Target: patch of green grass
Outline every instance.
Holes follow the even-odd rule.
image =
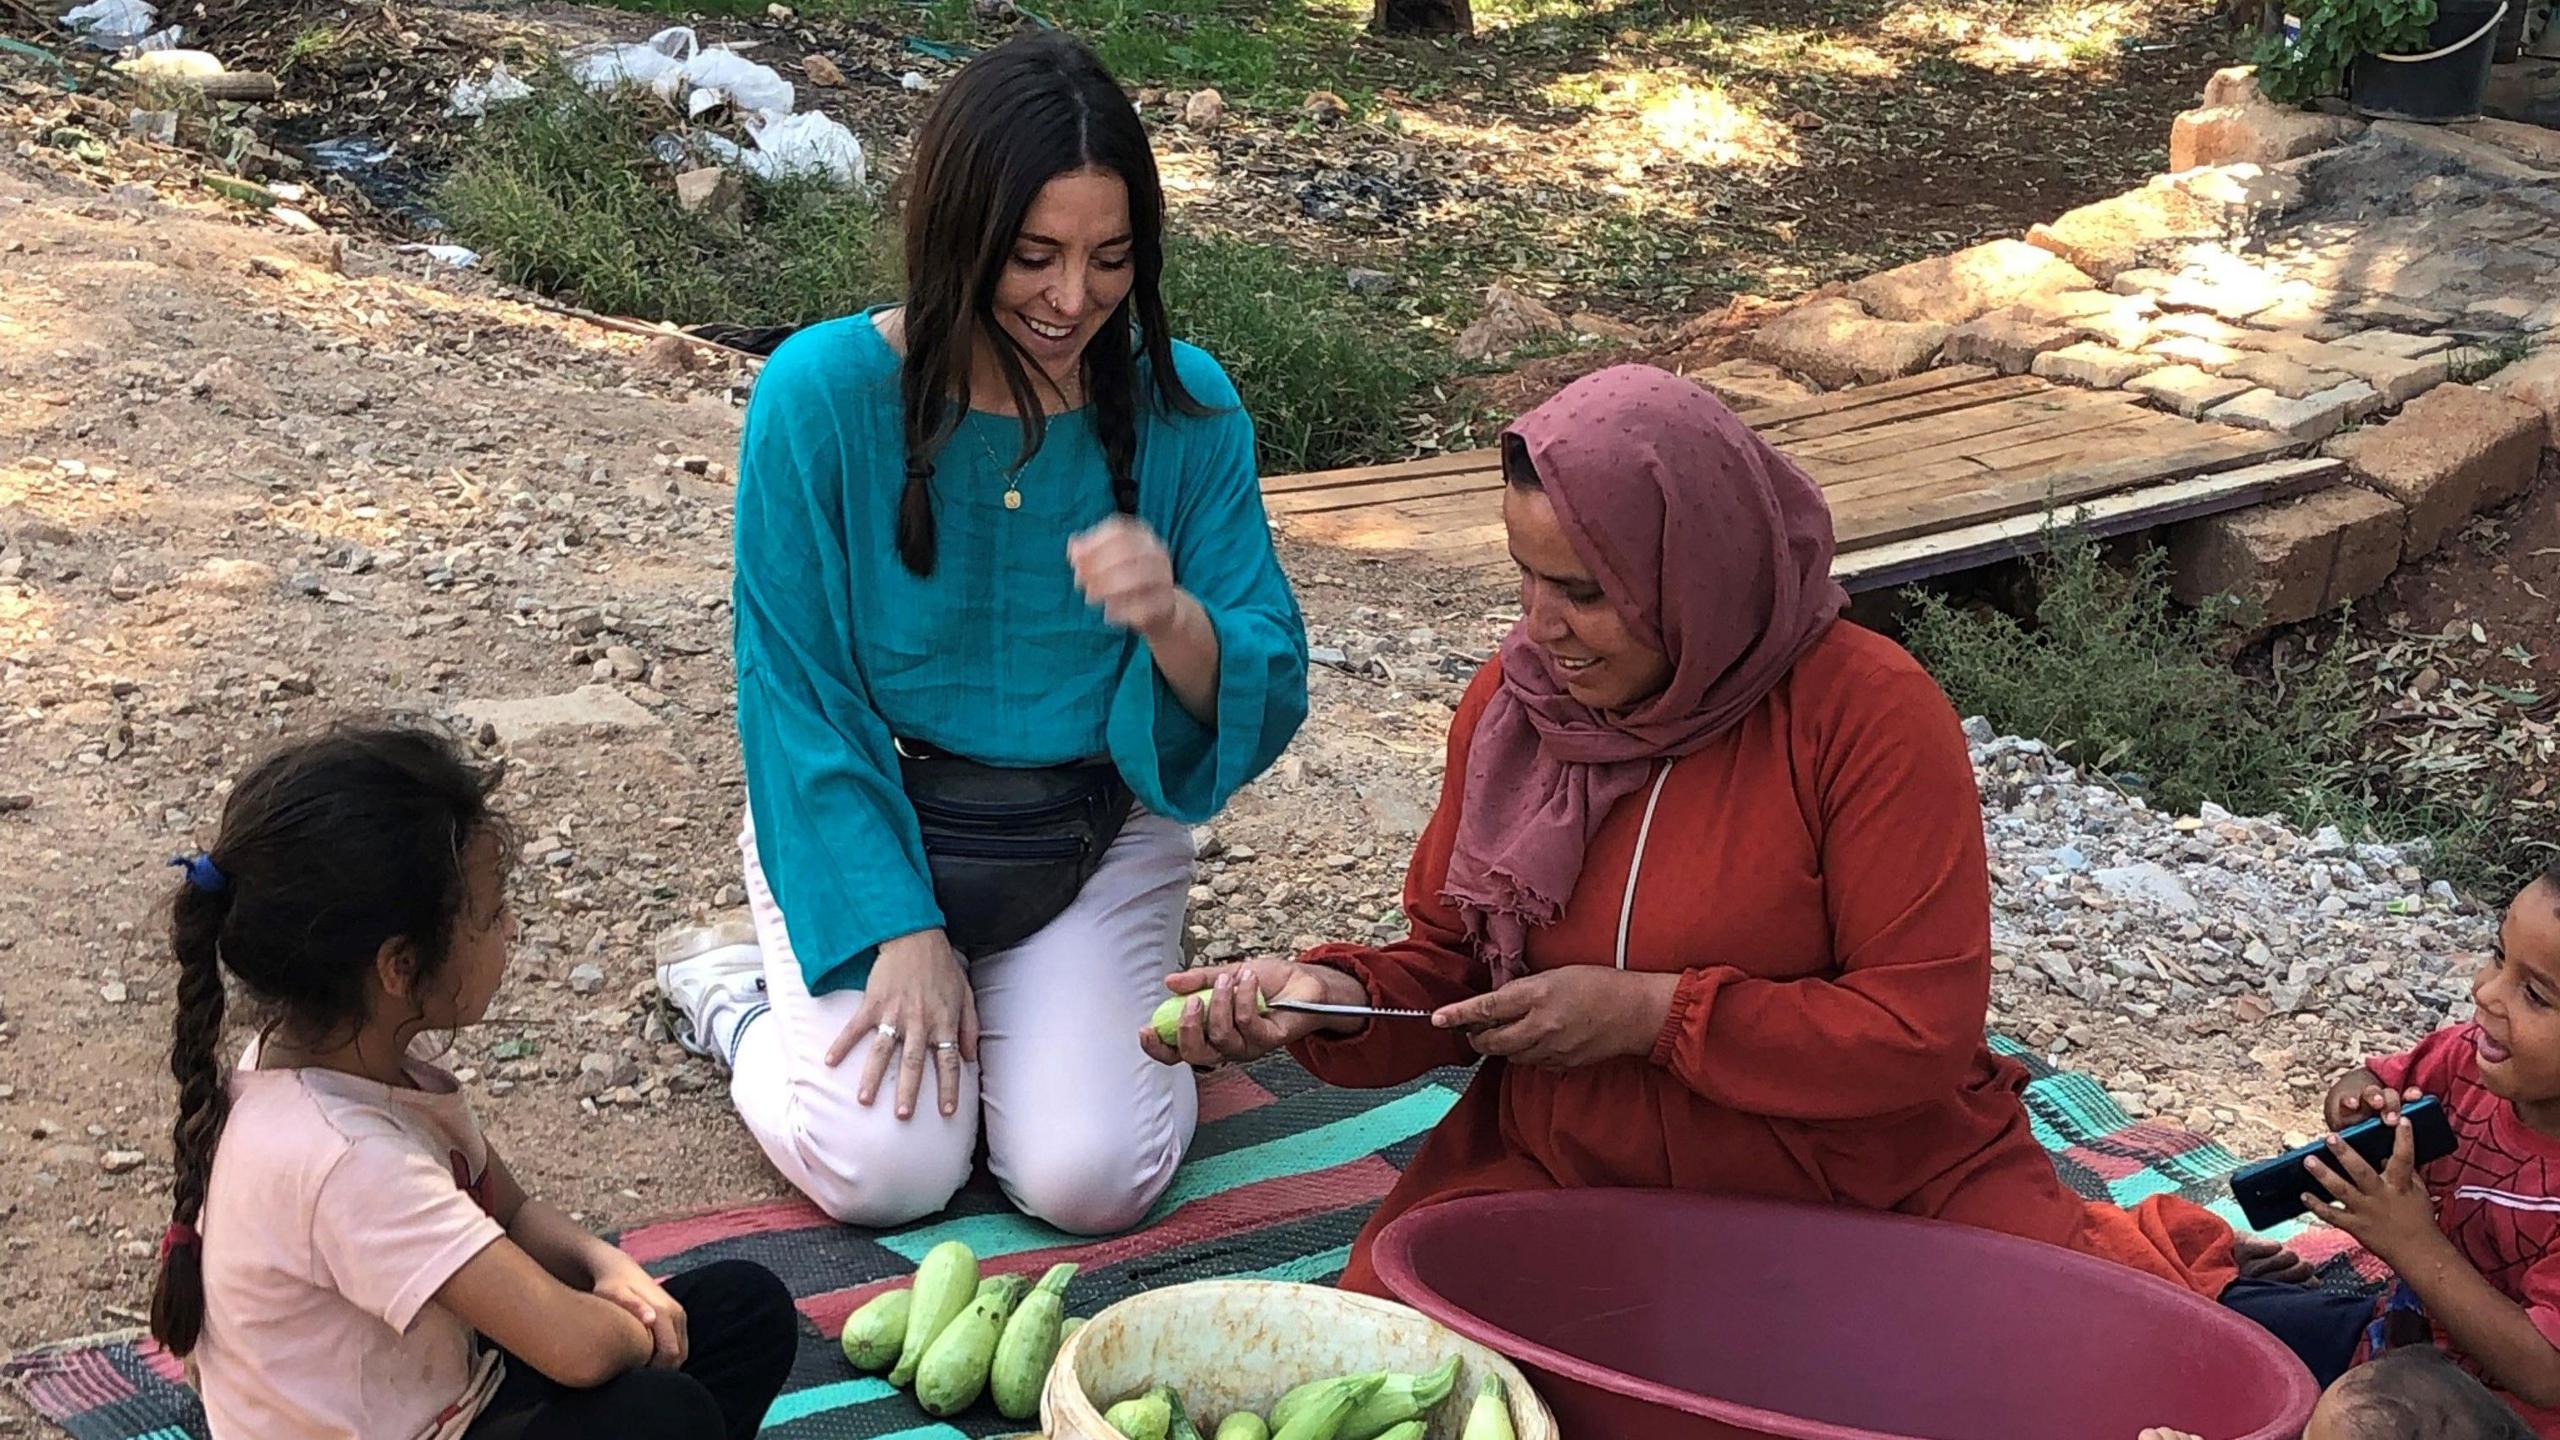
[[[348,40],[346,29],[324,25],[314,25],[298,31],[289,42],[278,68],[279,75],[286,75],[306,66],[326,68],[331,65]]]
[[[2521,361],[2531,353],[2531,343],[2523,336],[2509,336],[2462,347],[2454,352],[2450,361],[2452,384],[2473,385]]]
[[[1347,295],[1333,271],[1309,269],[1273,248],[1219,237],[1175,235],[1168,238],[1166,300],[1175,330],[1219,359],[1243,394],[1256,422],[1263,468],[1272,473],[1358,464],[1408,452],[1408,433],[1442,408],[1433,389],[1448,371],[1447,361],[1401,315]]]
[[[2209,800],[2241,814],[2279,812],[2303,829],[2334,823],[2352,835],[2393,842],[2423,839],[2435,846],[2435,871],[2484,895],[2503,896],[2548,857],[2510,786],[2478,771],[2458,773],[2406,762],[2389,741],[2382,707],[2398,697],[2344,632],[2314,637],[2309,653],[2253,676],[2227,661],[2229,604],[2188,611],[2171,596],[2164,551],[2150,550],[2124,569],[2109,564],[2091,540],[2063,533],[2051,553],[2033,564],[2037,596],[2029,619],[1957,605],[1936,594],[1917,592],[1907,640],[1965,714],[1982,714],[2004,732],[2044,739],[2085,771],[2142,776],[2154,803],[2189,811]]]
[[[2118,55],[2118,37],[2102,34],[2084,34],[2073,37],[2064,44],[2064,55],[2074,66],[2095,67],[2112,62]]]
[[[864,195],[808,182],[767,183],[747,178],[743,227],[687,212],[675,200],[669,170],[647,147],[666,119],[632,98],[590,95],[564,79],[550,76],[530,101],[499,109],[483,123],[468,154],[439,188],[438,208],[461,242],[481,251],[500,277],[608,313],[685,322],[800,323],[847,313],[896,293],[896,243],[874,201]]]

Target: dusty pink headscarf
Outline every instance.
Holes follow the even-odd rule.
[[[1601,713],[1573,700],[1521,624],[1501,647],[1502,682],[1475,730],[1464,776],[1464,805],[1443,898],[1459,909],[1499,985],[1524,973],[1527,931],[1554,922],[1576,886],[1588,842],[1617,801],[1646,785],[1655,761],[1700,750],[1751,712],[1838,616],[1847,596],[1829,576],[1835,541],[1830,513],[1817,485],[1701,387],[1658,368],[1622,365],[1581,379],[1521,419],[1504,435],[1504,446],[1524,446],[1569,542],[1635,637],[1669,657],[1672,675],[1663,691],[1627,710]]]

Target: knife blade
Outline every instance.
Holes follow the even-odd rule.
[[[1405,1019],[1428,1019],[1433,1012],[1426,1010],[1349,1005],[1297,1000],[1270,1000],[1267,1005],[1273,1010],[1284,1010],[1323,1015]]]

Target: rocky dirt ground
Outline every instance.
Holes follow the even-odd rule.
[[[735,906],[736,769],[726,656],[727,462],[744,374],[692,351],[562,320],[380,248],[253,227],[175,183],[101,191],[0,150],[0,660],[0,999],[0,1347],[135,1322],[166,1207],[166,858],[209,839],[226,779],[277,737],[346,714],[391,708],[449,716],[510,771],[506,799],[526,832],[522,944],[493,1020],[452,1045],[489,1127],[535,1185],[595,1226],[774,1195],[779,1187],[728,1113],[718,1075],[663,1041],[647,990],[651,937]],[[2486,944],[2488,916],[2430,886],[2422,854],[2374,852],[2226,816],[2162,817],[1986,731],[1976,736],[2000,886],[1999,1025],[2108,1083],[2135,1109],[2198,1125],[2240,1150],[2264,1149],[2307,1123],[2316,1086],[2351,1056],[2431,1028],[2459,1005],[2462,957]],[[1288,551],[1318,652],[1312,717],[1294,750],[1214,827],[1196,898],[1194,942],[1209,956],[1391,931],[1401,861],[1433,798],[1449,707],[1508,619],[1505,592],[1327,552]]]

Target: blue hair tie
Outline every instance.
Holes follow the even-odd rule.
[[[229,888],[229,879],[206,854],[173,857],[169,865],[183,869],[186,883],[195,890],[209,894],[221,894]]]

